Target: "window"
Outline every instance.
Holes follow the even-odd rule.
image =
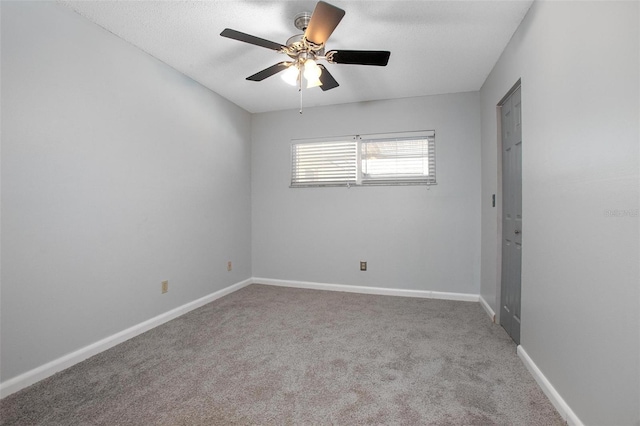
[[[435,184],[435,131],[423,131],[407,133],[354,136],[324,140],[300,140],[292,142],[292,170],[291,187],[370,185],[426,185]]]

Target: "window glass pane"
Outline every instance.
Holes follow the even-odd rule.
[[[423,140],[366,142],[362,144],[362,171],[364,176],[371,177],[376,177],[429,176],[429,168],[428,141],[424,138]]]
[[[311,185],[318,186],[343,185],[350,183],[355,183],[357,172],[357,146],[355,141],[336,141],[330,142],[296,143],[292,145],[292,186],[307,186]]]
[[[435,149],[433,135],[424,137],[381,139],[366,139],[361,142],[361,170],[363,183],[375,184],[412,183],[435,183]]]

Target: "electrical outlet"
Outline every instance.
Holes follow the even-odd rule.
[[[169,284],[168,280],[164,280],[166,281],[162,281],[161,284],[162,294],[163,294],[168,292],[168,288]]]
[[[232,263],[233,262],[229,261],[227,263],[227,269],[228,271],[232,271]]]
[[[366,271],[367,269],[367,262],[365,261],[360,261],[360,271]]]

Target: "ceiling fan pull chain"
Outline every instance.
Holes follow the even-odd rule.
[[[298,79],[299,85],[300,101],[300,105],[299,114],[301,114],[303,113],[303,109],[302,86],[302,77],[300,74]]]

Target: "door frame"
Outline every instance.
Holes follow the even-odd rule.
[[[496,106],[497,144],[497,176],[496,203],[495,207],[497,210],[496,215],[497,225],[496,246],[497,244],[496,267],[496,287],[495,304],[496,308],[495,313],[494,323],[500,325],[500,321],[502,284],[502,249],[503,227],[502,196],[503,192],[502,147],[502,116],[501,111],[502,107],[512,94],[522,86],[520,77],[516,82],[499,101]]]

